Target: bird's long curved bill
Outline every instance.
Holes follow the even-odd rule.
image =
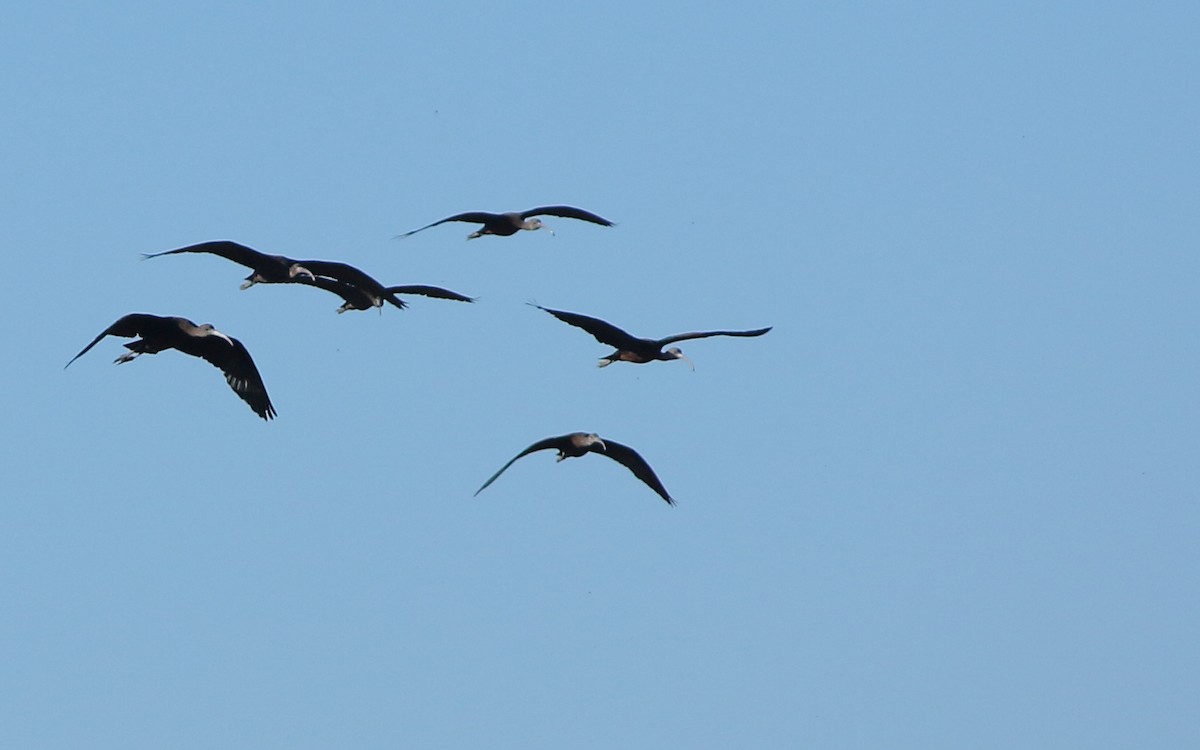
[[[680,352],[679,354],[679,358],[685,360],[689,365],[692,371],[694,372],[695,368],[694,364],[690,358]]]

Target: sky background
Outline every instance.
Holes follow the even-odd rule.
[[[0,213],[4,234],[0,554],[0,744],[16,748],[882,748],[1194,748],[1200,740],[1197,280],[1200,184],[1200,10],[1185,3],[828,3],[652,4],[615,1],[579,7],[554,3],[9,4],[0,27]],[[410,309],[334,314],[338,298],[300,286],[237,287],[248,270],[212,256],[141,259],[140,255],[213,239],[232,239],[268,253],[351,262],[387,284],[432,283],[480,298],[474,306],[412,297]],[[109,338],[64,372],[63,363],[127,312],[181,315],[239,337],[254,356],[280,416],[259,421],[206,363],[170,351],[115,368],[123,340]],[[524,302],[599,316],[644,337],[701,329],[775,327],[765,338],[684,342],[695,363],[594,366],[610,349]],[[671,509],[620,466],[597,455],[555,464],[549,452],[525,457],[477,498],[471,493],[502,464],[536,439],[589,430],[639,449],[679,502]],[[464,241],[472,225],[447,224],[398,242],[392,236],[462,210],[506,211],[562,202],[615,220],[615,228],[550,218],[555,231]]]

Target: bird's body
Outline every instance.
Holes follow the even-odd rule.
[[[678,347],[663,348],[669,344],[680,341],[718,336],[749,337],[761,336],[770,331],[771,327],[742,331],[716,331],[683,333],[659,339],[638,338],[611,324],[596,318],[576,313],[550,309],[530,303],[534,307],[549,313],[564,322],[584,330],[602,343],[615,347],[616,351],[601,359],[598,366],[604,367],[617,361],[622,361],[640,364],[656,361],[667,361],[682,359],[691,363]]]
[[[483,225],[480,229],[468,235],[467,239],[474,239],[485,235],[510,236],[522,230],[536,230],[544,227],[553,234],[553,230],[545,226],[541,220],[533,217],[544,215],[583,220],[603,226],[613,226],[613,222],[588,211],[570,206],[543,206],[519,212],[494,213],[486,212],[467,212],[454,215],[398,236],[405,237],[447,222],[459,222],[478,223]]]
[[[370,307],[381,307],[387,302],[400,309],[404,309],[407,305],[381,283],[356,267],[341,262],[308,260],[300,262],[317,276],[313,280],[300,282],[315,285],[316,279],[330,279],[343,285],[351,287],[370,299]],[[371,309],[352,305],[348,308],[344,305],[338,312],[343,312],[347,309]],[[330,291],[334,290],[326,286],[321,286]]]
[[[624,465],[639,479],[652,489],[669,504],[673,505],[674,501],[647,462],[634,449],[611,440],[604,440],[594,433],[575,432],[560,436],[547,438],[534,443],[510,460],[485,482],[475,493],[476,496],[485,489],[516,461],[526,455],[540,450],[553,449],[558,451],[557,462],[572,457],[580,457],[589,452],[602,454]]]
[[[130,351],[115,360],[117,364],[128,362],[143,354],[153,354],[169,349],[176,349],[186,354],[204,359],[221,370],[231,388],[265,421],[276,415],[260,375],[249,353],[239,341],[217,330],[210,324],[197,325],[186,318],[133,313],[120,318],[101,333],[68,362],[67,367],[108,335],[130,338],[141,337],[124,345]]]

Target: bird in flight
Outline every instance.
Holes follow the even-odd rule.
[[[589,452],[598,453],[616,461],[627,468],[639,479],[652,489],[669,504],[674,505],[675,501],[669,494],[651,467],[634,449],[611,440],[604,440],[594,433],[575,432],[560,436],[546,438],[531,445],[511,459],[484,483],[476,492],[476,496],[492,483],[517,460],[531,453],[552,448],[558,451],[557,462],[572,457],[580,457]]]
[[[249,268],[253,271],[241,286],[243,290],[257,283],[285,283],[294,282],[299,278],[313,279],[315,275],[300,262],[282,255],[269,255],[232,241],[223,240],[205,242],[157,253],[142,253],[144,259],[183,253],[204,253],[213,254]]]
[[[608,227],[614,226],[612,222],[586,210],[569,206],[545,206],[518,212],[497,213],[483,212],[467,212],[454,215],[397,236],[403,238],[438,225],[449,222],[463,222],[484,224],[481,228],[470,234],[466,239],[473,239],[486,235],[511,236],[521,230],[534,230],[545,228],[553,235],[553,230],[535,217],[543,215],[582,220]]]
[[[131,313],[120,318],[102,332],[67,363],[64,369],[109,335],[137,339],[124,345],[129,351],[116,359],[116,365],[128,362],[143,354],[153,354],[169,349],[175,349],[189,355],[202,358],[222,371],[230,387],[257,415],[268,421],[276,415],[260,375],[249,353],[240,341],[217,330],[209,323],[198,325],[186,318],[137,313]]]
[[[317,260],[296,260],[285,256],[265,254],[235,242],[225,240],[206,242],[154,254],[143,254],[144,259],[183,253],[204,253],[216,255],[252,269],[240,288],[245,289],[259,283],[297,283],[324,289],[340,296],[345,302],[337,312],[382,308],[385,302],[403,310],[407,305],[396,293],[414,294],[463,301],[473,301],[462,295],[436,287],[413,285],[401,287],[386,287],[370,275],[351,265],[341,262]]]
[[[576,313],[551,309],[532,303],[527,304],[542,310],[571,325],[585,330],[600,342],[615,347],[616,351],[599,360],[598,367],[605,367],[617,361],[622,361],[640,364],[656,361],[686,360],[694,371],[694,363],[677,347],[662,349],[669,344],[686,340],[717,336],[754,337],[763,335],[772,329],[771,327],[742,331],[715,331],[682,333],[658,339],[638,338],[611,324],[596,318]]]
[[[374,294],[360,287],[323,276],[317,276],[312,279],[298,279],[299,283],[320,288],[338,295],[344,300],[344,304],[335,311],[340,314],[349,310],[368,310],[374,307],[382,308],[382,303],[386,301],[403,306],[408,305],[395,296],[401,294],[416,295],[472,303],[475,299],[443,288],[424,285],[405,285],[382,287]]]

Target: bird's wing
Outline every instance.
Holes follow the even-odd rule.
[[[368,291],[378,292],[383,289],[382,284],[372,277],[359,269],[348,264],[334,261],[311,260],[297,261],[302,266],[318,276],[329,277],[341,282],[356,286]]]
[[[433,286],[421,285],[403,285],[397,286],[387,287],[385,291],[394,294],[409,294],[465,302],[474,302],[475,298],[469,297],[446,289]]]
[[[221,337],[209,335],[195,340],[194,353],[220,369],[223,373],[229,385],[239,397],[249,405],[251,409],[263,419],[268,420],[277,415],[271,402],[260,374],[249,352],[239,340],[231,337],[228,342]]]
[[[498,218],[499,214],[484,212],[466,212],[447,217],[417,229],[396,236],[399,238],[407,237],[423,230],[434,227],[447,222],[468,222],[485,224]]]
[[[612,222],[586,210],[570,206],[543,206],[521,212],[520,216],[524,219],[540,215],[545,215],[583,220],[605,226],[614,226]]]
[[[351,305],[364,305],[370,308],[371,302],[368,295],[357,287],[326,276],[316,276],[312,279],[302,276],[297,276],[292,280],[298,283],[315,287],[335,294]]]
[[[600,342],[614,347],[618,349],[628,349],[635,346],[639,340],[621,329],[602,320],[581,314],[545,308],[529,302],[530,305],[549,313],[564,322],[582,329],[591,334]]]
[[[662,346],[679,341],[717,336],[752,337],[763,335],[772,329],[772,327],[742,331],[725,331],[693,332],[674,335],[658,340],[658,344]]]
[[[380,282],[361,270],[348,264],[331,261],[310,260],[299,262],[302,266],[318,276],[329,277],[340,282],[359,288],[371,294],[378,295],[400,309],[404,309],[407,305],[384,287]]]
[[[146,259],[166,255],[184,253],[207,253],[216,255],[252,269],[258,268],[267,260],[274,260],[274,258],[233,241],[210,241],[163,252],[143,255]]]
[[[511,459],[494,474],[474,493],[476,496],[485,489],[492,483],[508,468],[519,459],[531,453],[541,450],[554,448],[555,449],[561,448],[567,438],[566,436],[559,436],[544,439],[534,443]]]
[[[100,341],[108,335],[112,335],[131,338],[141,335],[143,329],[163,320],[160,316],[138,313],[131,313],[120,318],[98,335],[65,365],[64,369],[92,348]]]
[[[650,466],[636,451],[629,447],[611,440],[604,439],[605,450],[593,448],[593,452],[602,454],[620,463],[630,470],[633,474],[651,488],[669,504],[674,505],[674,501]]]
[[[349,300],[351,295],[355,296],[357,288],[349,284],[340,281],[331,277],[318,275],[311,279],[304,276],[297,277],[297,283],[316,287],[331,292]]]

